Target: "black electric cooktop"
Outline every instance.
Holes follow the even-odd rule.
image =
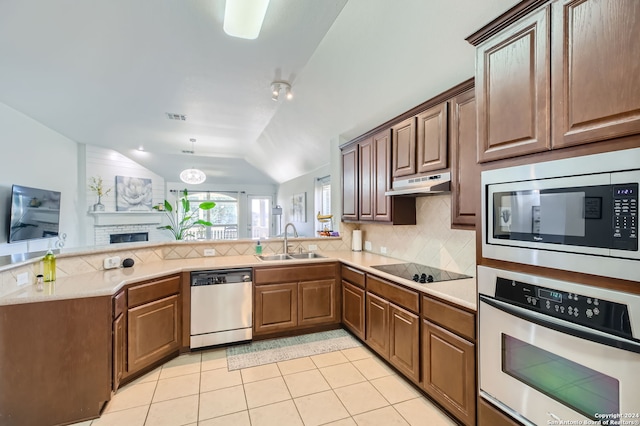
[[[403,263],[399,264],[391,264],[387,265],[371,266],[373,268],[398,277],[421,283],[427,283],[470,278],[472,277],[469,276],[424,265],[413,263]]]

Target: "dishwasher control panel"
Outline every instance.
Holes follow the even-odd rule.
[[[252,282],[252,269],[242,269],[228,269],[204,271],[192,272],[191,275],[191,286],[201,286],[232,283]]]

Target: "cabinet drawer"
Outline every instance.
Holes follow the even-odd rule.
[[[132,287],[128,289],[128,306],[133,307],[172,295],[179,293],[180,287],[180,276],[174,276],[163,279],[150,282]]]
[[[121,291],[113,297],[113,319],[117,318],[119,315],[125,311],[127,307],[126,296],[126,291]]]
[[[371,275],[367,275],[367,290],[372,292],[386,299],[415,313],[419,313],[419,298],[418,293],[399,286]]]
[[[336,275],[336,263],[324,263],[322,264],[309,264],[301,266],[279,267],[255,268],[253,280],[256,285],[278,283],[316,280],[324,278],[334,278]]]
[[[431,321],[436,323],[472,341],[475,341],[475,315],[471,313],[430,298],[423,296],[422,309],[422,314]]]
[[[348,282],[361,288],[365,288],[365,272],[346,266],[342,265],[341,269],[341,273],[342,279]]]

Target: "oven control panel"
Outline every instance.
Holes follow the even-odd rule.
[[[496,283],[496,299],[533,311],[613,334],[633,338],[632,334],[627,305],[574,293],[567,292],[498,277]]]

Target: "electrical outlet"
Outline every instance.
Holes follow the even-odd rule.
[[[109,269],[118,268],[120,265],[121,260],[119,256],[115,256],[113,257],[109,257],[104,259],[103,264],[104,269]]]
[[[381,254],[386,254],[387,252],[387,248],[383,246],[381,246],[380,250]]]
[[[208,249],[204,249],[204,256],[215,256],[216,254],[215,250],[214,248],[210,248]]]
[[[24,272],[24,273],[17,274],[16,278],[17,282],[17,285],[20,286],[27,284],[28,284],[29,278],[29,274],[28,272]]]
[[[365,246],[364,244],[365,250],[370,250],[368,251],[372,250],[372,245],[370,241],[365,241]]]
[[[311,244],[308,246],[308,250],[310,251],[314,251],[318,249],[317,245],[315,244]]]

